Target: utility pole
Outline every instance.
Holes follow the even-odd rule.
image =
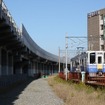
[[[66,58],[65,56],[66,60],[66,69],[65,70],[66,80],[67,82],[67,75],[68,71],[67,64],[67,60],[68,56],[67,58],[68,54],[68,51],[67,53],[68,47],[68,36],[66,34],[65,41],[66,41],[65,44],[65,48],[66,52],[65,50],[66,54]]]
[[[60,46],[59,48],[59,58],[58,56],[59,64],[59,71],[58,71],[60,74]]]

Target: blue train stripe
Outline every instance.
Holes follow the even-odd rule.
[[[97,73],[99,70],[97,68],[97,64],[93,64],[95,65],[87,65],[87,72],[93,73]],[[103,65],[103,69],[99,71],[103,71],[101,72],[105,73],[105,65]]]

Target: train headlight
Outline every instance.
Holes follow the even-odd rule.
[[[102,76],[103,74],[103,72],[101,71],[99,71],[97,72],[98,76]]]

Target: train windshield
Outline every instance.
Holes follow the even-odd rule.
[[[90,64],[91,64],[95,63],[96,55],[95,53],[90,53]]]
[[[105,62],[105,52],[104,54],[104,64]]]
[[[102,62],[102,57],[100,55],[98,58],[98,64],[101,64]]]

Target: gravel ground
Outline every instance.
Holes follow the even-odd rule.
[[[58,98],[52,90],[50,86],[49,86],[47,81],[45,80],[47,79],[37,79],[39,80],[35,80],[33,81],[22,90],[22,88],[21,86],[16,89],[15,89],[11,92],[7,94],[0,96],[0,105],[62,105],[64,104],[62,100]],[[22,91],[20,92],[21,89]]]

